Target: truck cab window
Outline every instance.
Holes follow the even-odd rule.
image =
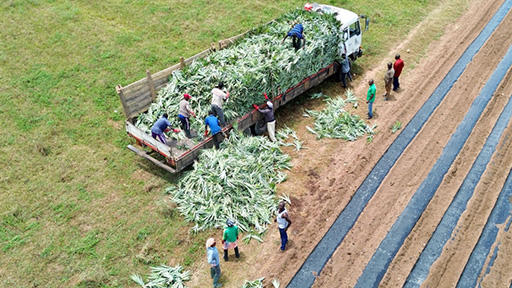
[[[350,25],[350,37],[353,37],[357,35],[360,35],[361,31],[359,21],[357,21]]]

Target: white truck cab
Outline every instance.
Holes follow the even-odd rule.
[[[340,45],[339,55],[345,54],[353,60],[355,60],[363,55],[362,42],[362,30],[359,19],[366,17],[363,15],[359,16],[354,12],[341,8],[329,5],[324,5],[315,3],[313,4],[306,4],[305,9],[319,13],[334,14],[336,19],[341,23],[340,32],[342,36],[342,41]],[[366,18],[365,25],[365,30],[368,30],[369,18]]]

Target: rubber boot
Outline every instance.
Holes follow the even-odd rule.
[[[240,256],[238,247],[235,247],[234,249],[236,258],[239,258]]]
[[[224,257],[223,257],[225,261],[228,261],[228,250],[224,250]]]

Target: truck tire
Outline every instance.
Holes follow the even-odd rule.
[[[263,118],[259,120],[258,121],[254,126],[254,134],[258,136],[263,134],[267,131],[267,127],[266,122],[264,118]]]
[[[243,130],[244,135],[247,136],[251,136],[253,135],[251,127],[247,127],[247,128]]]

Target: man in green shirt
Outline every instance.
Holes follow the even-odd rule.
[[[376,91],[376,87],[373,79],[370,79],[368,83],[370,86],[367,93],[368,114],[368,118],[366,119],[372,119],[373,115],[372,110],[373,103],[375,99]]]
[[[234,248],[236,258],[239,258],[240,254],[237,245],[237,243],[239,231],[238,226],[234,225],[234,221],[230,219],[228,219],[226,223],[227,225],[224,230],[222,244],[223,244],[224,254],[224,260],[228,262],[228,250],[232,248]]]

